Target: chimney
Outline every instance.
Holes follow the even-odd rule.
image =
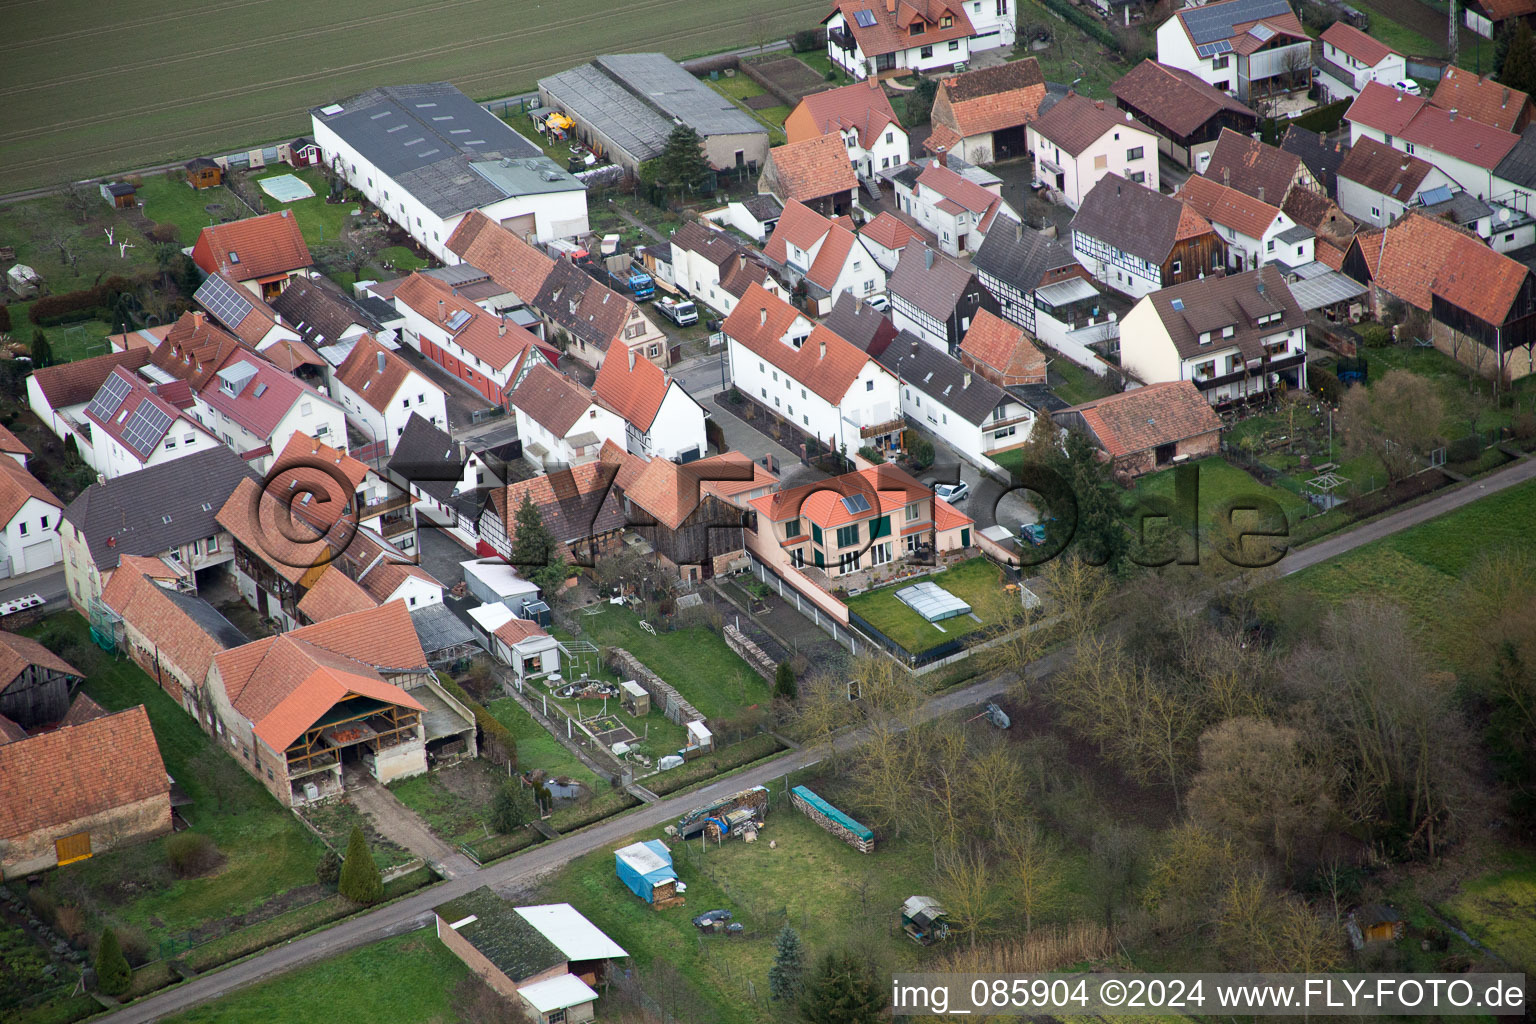
[[[1016,241],[1022,242],[1024,230],[1022,221],[1015,222],[1015,231]]]
[[[1104,100],[1095,100],[1094,103],[1095,108],[1099,110],[1104,110]]]
[[[1326,146],[1327,136],[1326,132],[1323,131],[1319,131],[1318,136],[1318,141],[1320,146]]]
[[[886,0],[886,9],[888,13],[895,13],[895,0]]]
[[[386,369],[386,355],[382,350],[376,354],[377,364],[377,371],[382,374]]]
[[[1501,102],[1501,109],[1507,108],[1508,103],[1510,96],[1510,89],[1506,87],[1503,90]]]
[[[972,377],[971,373],[968,371],[963,374],[963,381],[962,388],[966,389],[970,386]]]
[[[932,249],[925,249],[925,269],[931,269],[933,265],[934,255]]]
[[[747,254],[744,252],[738,254],[739,264],[739,269],[743,271],[746,269],[747,259]]]
[[[945,147],[940,146],[936,150],[935,156],[937,165],[943,167],[947,167],[947,153]]]
[[[1265,201],[1265,187],[1261,185],[1257,187],[1257,199],[1261,202]]]
[[[821,360],[825,360],[826,356],[826,343],[824,339],[819,342],[819,354],[818,358]]]
[[[1223,167],[1222,172],[1222,182],[1224,187],[1230,187],[1230,167]]]
[[[631,348],[628,351],[629,369],[632,373],[635,369],[637,357],[635,349]]]
[[[446,322],[445,300],[439,299],[439,318],[440,322]]]
[[[1449,113],[1449,120],[1453,122],[1455,121],[1458,113],[1458,108],[1450,108]]]
[[[869,76],[866,80],[871,89],[879,89],[879,79],[875,76]]]
[[[504,337],[506,332],[506,323],[504,317],[498,321],[498,337]]]
[[[760,326],[766,326],[766,307],[760,307],[759,314],[760,312],[759,323]]]

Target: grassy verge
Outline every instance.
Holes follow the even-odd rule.
[[[648,777],[642,781],[646,788],[658,795],[667,795],[738,769],[775,754],[785,748],[776,738],[767,734],[761,734],[720,749],[709,755],[692,760],[680,767]]]
[[[1528,851],[1510,851],[1503,857],[1504,862],[1487,873],[1462,884],[1460,893],[1443,903],[1440,908],[1475,939],[1502,957],[1517,969],[1528,973],[1536,968],[1536,930],[1530,926],[1529,909],[1536,905],[1536,855]]]
[[[896,591],[906,584],[895,584],[847,599],[848,607],[911,653],[918,653],[986,627],[986,609],[999,593],[1000,577],[998,569],[986,559],[977,557],[961,563],[935,575],[924,577],[970,604],[975,618],[965,615],[931,624],[896,597]]]
[[[748,706],[767,703],[771,697],[769,685],[729,648],[722,637],[703,625],[653,635],[641,629],[638,616],[628,608],[605,606],[596,614],[579,616],[585,638],[602,647],[617,646],[627,650],[677,690],[707,718],[730,718]]]
[[[146,177],[137,191],[145,216],[157,223],[172,223],[178,228],[180,245],[186,247],[194,244],[202,228],[226,219],[238,219],[251,215],[248,206],[224,186],[195,190],[184,181],[163,174]]]
[[[264,1024],[279,1020],[289,1024],[331,1024],[336,1018],[338,1000],[345,1000],[346,1019],[365,1020],[373,1024],[419,1024],[426,1021],[452,1020],[448,999],[454,985],[469,974],[467,967],[428,931],[423,930],[354,950],[330,960],[302,968],[170,1019],[177,1024]]]
[[[129,660],[110,658],[90,643],[86,620],[71,612],[52,617],[33,630],[86,674],[85,692],[110,711],[145,704],[165,766],[193,802],[182,811],[194,830],[212,837],[225,859],[222,867],[200,878],[175,879],[166,864],[163,839],[103,854],[45,875],[44,886],[58,902],[78,905],[91,919],[92,929],[106,922],[142,929],[149,943],[193,933],[204,939],[238,926],[232,920],[301,885],[312,884],[321,845],[223,750],[212,743],[190,716]]]
[[[1253,497],[1265,497],[1276,501],[1286,514],[1288,524],[1294,526],[1315,507],[1287,489],[1263,485],[1251,475],[1217,455],[1191,464],[1198,474],[1198,521],[1203,533],[1216,529],[1230,503]],[[1169,469],[1138,478],[1135,494],[1137,499],[1152,497],[1174,500],[1177,469]],[[1254,518],[1255,513],[1238,513],[1233,517],[1236,524],[1245,525],[1244,517]]]
[[[1061,399],[1075,405],[1109,395],[1111,390],[1104,380],[1085,368],[1063,357],[1057,357],[1052,361],[1050,369],[1060,380],[1052,386]]]
[[[582,782],[590,788],[599,785],[599,779],[585,764],[555,738],[514,699],[507,697],[490,703],[486,709],[511,731],[517,742],[518,768],[523,771],[541,770],[552,776],[569,778]]]

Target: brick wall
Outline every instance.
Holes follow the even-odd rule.
[[[623,648],[611,648],[609,654],[610,663],[621,678],[634,679],[650,696],[654,707],[660,708],[668,719],[680,725],[693,721],[703,721],[705,716],[684,699],[678,692]]]

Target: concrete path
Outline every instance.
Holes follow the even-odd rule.
[[[1326,538],[1308,547],[1291,551],[1273,569],[1281,576],[1286,576],[1426,521],[1449,511],[1463,507],[1479,499],[1536,478],[1536,459],[1524,458],[1485,477],[1439,493],[1418,504]]]
[[[348,800],[362,813],[367,816],[383,837],[424,859],[447,878],[453,879],[477,871],[474,862],[433,834],[417,816],[382,785],[364,773],[349,773],[346,781]]]
[[[219,971],[203,975],[122,1009],[112,1017],[113,1024],[140,1024],[175,1014],[301,966],[426,926],[432,919],[432,908],[486,884],[500,890],[520,890],[579,856],[615,843],[640,830],[672,822],[692,808],[755,785],[766,785],[822,759],[826,749],[799,749],[694,791],[658,801],[569,836],[540,844],[502,862],[465,873],[398,902],[277,947]],[[922,710],[923,719],[934,718],[993,699],[1009,689],[1010,680],[996,677],[934,698]],[[1056,670],[1061,656],[1053,654],[1030,667],[1033,675]],[[849,750],[865,739],[861,731],[838,738],[836,749]]]

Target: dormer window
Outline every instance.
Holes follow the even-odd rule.
[[[1229,325],[1223,328],[1222,333],[1222,338],[1230,338],[1234,336],[1235,332],[1235,325]]]
[[[953,17],[947,14],[942,16],[940,22],[940,27],[946,29],[952,27],[953,23]]]
[[[910,27],[910,35],[915,36],[923,34],[925,30],[925,25],[920,21],[913,23]]]
[[[1200,333],[1199,337],[1199,342],[1202,346],[1210,343],[1212,339],[1211,332],[1208,331]]]

